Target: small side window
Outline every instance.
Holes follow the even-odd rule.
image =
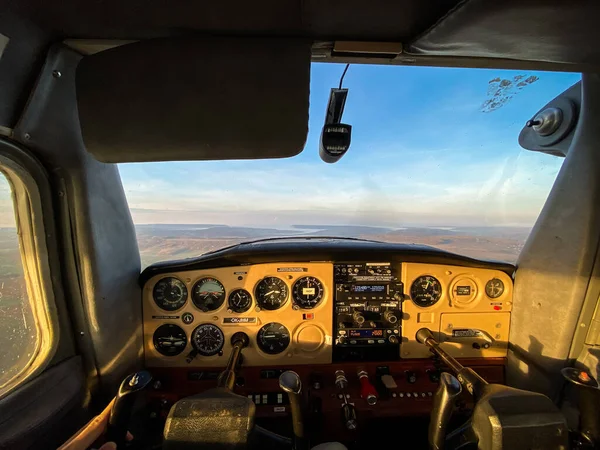
[[[32,176],[16,162],[0,157],[0,398],[39,373],[47,366],[55,352],[58,339],[58,327],[46,245],[46,235],[42,218],[41,202],[38,188]]]
[[[22,260],[11,186],[6,177],[0,173],[0,387],[5,385],[31,363],[39,343],[39,338],[27,289]]]

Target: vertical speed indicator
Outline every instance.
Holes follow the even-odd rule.
[[[257,335],[257,342],[259,349],[266,353],[273,355],[281,353],[286,350],[290,343],[290,332],[282,323],[273,322],[265,325],[260,329]]]

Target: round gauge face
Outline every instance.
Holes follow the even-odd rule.
[[[257,337],[257,344],[262,351],[268,354],[278,354],[286,350],[290,343],[290,334],[287,328],[280,323],[274,322],[264,325],[259,331]]]
[[[307,277],[303,277],[297,280],[293,286],[292,291],[292,297],[295,304],[304,309],[312,309],[322,300],[324,293],[324,289],[322,283],[317,278],[308,276]]]
[[[192,345],[199,354],[203,356],[212,356],[218,354],[223,348],[225,340],[222,330],[216,325],[206,323],[200,325],[193,331],[191,339]]]
[[[426,275],[418,278],[411,284],[410,294],[413,302],[417,305],[423,307],[427,307],[432,306],[440,300],[442,293],[442,288],[440,282],[433,276]]]
[[[229,295],[228,300],[228,304],[229,308],[234,312],[238,313],[242,313],[250,309],[252,302],[252,298],[250,293],[244,289],[234,289]]]
[[[164,356],[175,356],[181,353],[185,349],[187,342],[187,337],[183,329],[176,325],[172,324],[164,324],[155,330],[153,337],[153,343],[156,350]]]
[[[503,294],[504,290],[504,283],[499,279],[495,278],[490,280],[486,283],[485,290],[487,296],[494,299],[499,297]]]
[[[192,292],[192,300],[195,306],[202,311],[205,312],[213,311],[219,308],[224,303],[225,297],[225,289],[221,283],[214,278],[208,277],[201,279],[194,284]]]
[[[255,289],[255,296],[259,307],[268,310],[276,310],[283,306],[287,299],[288,295],[288,288],[284,281],[276,277],[266,277],[258,283]]]
[[[153,298],[158,307],[167,311],[174,311],[184,306],[187,300],[188,292],[184,283],[178,279],[173,277],[166,277],[158,281],[153,288]]]

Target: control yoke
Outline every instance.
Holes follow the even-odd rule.
[[[571,433],[572,440],[574,441],[572,447],[582,449],[589,448],[600,449],[600,390],[598,382],[586,371],[582,369],[573,367],[566,367],[561,370],[561,373],[568,385],[572,386],[575,391],[579,413],[579,431]]]
[[[541,448],[551,450],[555,450],[568,448],[568,430],[566,421],[554,403],[547,397],[538,393],[512,388],[502,385],[488,383],[472,369],[464,367],[441,347],[430,330],[426,328],[418,330],[415,337],[418,342],[427,346],[448,368],[452,375],[444,373],[440,379],[440,386],[435,396],[428,436],[430,448],[437,450],[445,448],[466,448],[460,446],[470,443],[480,449]],[[475,404],[470,421],[459,429],[449,434],[444,433],[450,421],[454,400],[463,388],[471,395]]]
[[[280,387],[289,394],[294,424],[295,440],[284,437],[254,424],[256,406],[248,397],[239,395],[233,392],[236,380],[236,373],[243,359],[242,350],[249,345],[249,338],[244,332],[237,332],[231,338],[231,353],[226,368],[218,377],[217,387],[196,395],[184,398],[175,403],[169,412],[164,431],[163,450],[182,450],[192,448],[199,450],[205,449],[209,450],[222,449],[230,450],[247,448],[250,442],[254,442],[253,435],[265,437],[273,442],[289,448],[292,444],[296,450],[305,450],[308,446],[304,434],[300,403],[301,385],[298,375],[293,372],[285,372],[280,379]]]
[[[144,370],[130,375],[125,378],[121,384],[111,411],[107,428],[107,441],[115,442],[118,448],[123,448],[126,441],[128,426],[137,394],[145,388],[151,382],[152,377],[149,372]]]
[[[245,332],[234,333],[231,339],[232,350],[225,370],[219,376],[216,388],[180,400],[173,405],[170,411],[165,425],[164,434],[163,450],[179,450],[191,448],[202,449],[226,449],[245,448],[250,440],[250,436],[254,428],[255,404],[245,396],[236,395],[233,391],[236,378],[236,371],[239,366],[242,356],[242,349],[248,345],[249,339]]]
[[[464,367],[454,358],[441,348],[439,343],[435,339],[432,332],[426,328],[422,328],[416,332],[416,341],[429,347],[456,376],[461,385],[474,397],[475,401],[481,397],[484,386],[489,383],[477,374],[473,369]]]
[[[234,387],[236,378],[236,371],[240,364],[242,355],[241,353],[243,348],[247,347],[249,343],[249,337],[244,332],[237,332],[231,337],[232,351],[228,363],[224,371],[219,375],[217,384],[219,388],[225,388],[232,391]]]

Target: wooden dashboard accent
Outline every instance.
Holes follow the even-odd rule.
[[[235,332],[243,331],[250,337],[250,346],[244,350],[244,363],[245,367],[270,365],[275,366],[294,364],[327,364],[332,362],[333,286],[333,263],[293,263],[271,263],[164,274],[152,277],[145,285],[143,291],[144,345],[146,365],[150,367],[224,367],[231,350],[230,338]],[[225,288],[226,297],[234,289],[243,288],[252,295],[252,306],[248,311],[241,313],[228,312],[227,300],[216,311],[204,312],[195,307],[191,299],[193,284],[205,277],[216,278]],[[185,360],[192,349],[190,339],[194,329],[203,323],[211,323],[218,326],[224,333],[225,339],[222,355],[206,356],[197,355],[189,364]],[[185,283],[188,293],[188,298],[184,306],[177,311],[167,312],[159,308],[153,300],[153,288],[158,281],[166,277],[174,277]],[[288,289],[288,296],[283,306],[273,311],[257,308],[254,288],[264,277],[277,277],[284,281]],[[164,356],[154,349],[153,334],[159,326],[170,323],[178,325],[186,332],[188,342],[183,352],[176,356]],[[291,343],[284,352],[274,355],[263,352],[256,344],[257,333],[262,326],[272,322],[284,324],[291,334]],[[291,291],[296,280],[306,276],[314,277],[320,280],[324,288],[323,297],[316,307],[306,310],[295,308],[291,299]],[[190,313],[195,319],[188,325],[181,320],[185,313]],[[234,323],[225,323],[227,319],[233,319]],[[255,321],[243,323],[239,319]]]

